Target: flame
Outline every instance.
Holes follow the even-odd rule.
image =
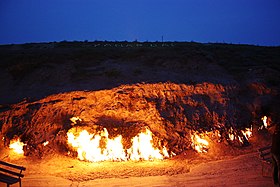
[[[195,132],[195,134],[191,136],[192,142],[192,146],[197,152],[202,153],[206,153],[209,147],[209,145],[208,141],[200,137],[205,136],[202,134],[196,134]]]
[[[164,153],[162,154],[161,154],[159,149],[154,148],[152,144],[152,132],[147,129],[146,130],[146,131],[142,133],[139,134],[132,139],[132,146],[128,151],[131,160],[139,160],[141,159],[146,160],[150,160],[154,158],[158,159],[162,159],[165,157],[163,156],[168,157],[168,154],[166,149],[165,146],[162,152]]]
[[[45,146],[49,144],[49,141],[47,141],[43,143],[43,146]]]
[[[252,135],[252,125],[251,128],[245,128],[245,130],[241,130],[242,133],[247,140],[249,140],[249,139]]]
[[[21,140],[18,138],[16,138],[10,141],[10,143],[9,148],[13,150],[15,152],[19,154],[24,154],[23,147],[25,144],[19,141]]]
[[[267,129],[268,125],[268,120],[267,116],[264,116],[260,119],[263,121],[263,125],[258,129],[263,129],[263,128]]]
[[[70,117],[70,121],[74,124],[73,125],[77,124],[77,121],[80,121],[81,123],[82,119],[78,117],[72,117],[71,119]]]
[[[87,160],[93,162],[104,161],[108,160],[113,161],[140,160],[162,159],[169,156],[167,151],[165,147],[161,150],[154,148],[152,141],[152,132],[146,128],[145,132],[142,132],[132,138],[132,145],[129,149],[125,150],[122,143],[122,138],[121,134],[116,137],[111,139],[106,128],[98,134],[91,134],[87,131],[83,130],[76,135],[71,128],[67,134],[68,138],[68,143],[77,151],[78,155],[78,159],[83,160]]]
[[[229,129],[228,134],[229,140],[234,141],[234,140],[238,140],[239,142],[243,144],[244,142],[244,138],[248,141],[251,136],[252,138],[253,133],[252,135],[253,128],[252,130],[252,125],[251,128],[245,128],[245,130],[241,130],[241,132],[243,136],[239,136],[240,133],[236,131],[234,131],[232,127]]]
[[[230,140],[233,141],[234,141],[235,137],[234,134],[229,133],[228,135]]]
[[[229,129],[228,136],[231,141],[234,141],[235,137],[233,128],[232,127]]]

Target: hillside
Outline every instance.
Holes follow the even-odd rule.
[[[4,45],[0,46],[0,79],[1,88],[0,95],[0,104],[8,104],[20,102],[25,99],[36,100],[52,94],[71,91],[84,90],[93,90],[110,89],[124,84],[147,83],[156,83],[169,81],[175,83],[182,83],[190,85],[206,82],[225,85],[237,85],[245,88],[248,83],[254,82],[263,83],[268,87],[279,88],[280,76],[280,47],[267,47],[244,45],[216,44],[185,43],[171,42],[164,43],[115,42],[55,42],[53,43],[30,44],[16,45]]]
[[[268,117],[267,124],[279,122],[280,88],[280,47],[267,47],[243,45],[186,43],[169,42],[165,43],[113,42],[57,42],[51,43],[0,46],[0,84],[2,85],[0,93],[0,159],[27,166],[27,182],[34,186],[39,184],[37,180],[45,176],[49,183],[55,177],[59,186],[86,184],[107,178],[129,178],[134,185],[139,179],[154,176],[152,181],[143,185],[162,185],[190,183],[194,186],[205,184],[197,181],[210,176],[211,184],[227,184],[220,177],[226,177],[230,185],[246,185],[260,186],[270,184],[268,180],[259,175],[260,161],[257,157],[256,149],[270,144],[271,137],[261,119],[264,115]],[[22,153],[17,155],[8,147],[16,140],[21,141]],[[225,163],[230,169],[219,169]],[[157,181],[165,178],[169,181],[162,183]],[[120,185],[128,181],[117,179]],[[246,175],[242,176],[244,171],[248,171],[255,168]],[[112,179],[105,179],[103,184],[108,183]],[[37,171],[37,167],[44,168],[44,171]],[[214,166],[209,171],[208,163]],[[237,172],[233,176],[230,168]]]

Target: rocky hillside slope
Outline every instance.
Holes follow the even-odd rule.
[[[1,105],[0,122],[2,145],[9,145],[9,140],[17,136],[28,145],[26,153],[30,154],[41,155],[50,150],[40,148],[43,142],[49,141],[53,150],[67,153],[66,133],[73,125],[70,119],[78,116],[81,120],[76,126],[93,131],[106,127],[111,135],[121,134],[125,137],[130,138],[136,135],[144,127],[149,127],[161,146],[167,146],[169,151],[177,154],[191,147],[191,134],[205,132],[219,132],[218,141],[228,141],[230,132],[241,137],[243,144],[246,138],[242,136],[241,131],[253,125],[264,115],[270,115],[276,123],[278,119],[280,68],[279,48],[235,45],[184,43],[112,43],[62,43],[13,45],[0,47],[1,67],[1,84],[0,101]]]

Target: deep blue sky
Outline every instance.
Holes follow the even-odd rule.
[[[66,40],[71,41],[76,40],[80,41],[87,40],[92,41],[97,40],[120,41],[126,40],[131,41],[135,40],[142,41],[161,41],[161,36],[163,36],[165,41],[186,41],[209,42],[219,42],[248,44],[265,45],[280,45],[280,0],[0,0],[0,44],[59,41]]]

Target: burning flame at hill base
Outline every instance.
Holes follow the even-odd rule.
[[[76,129],[72,128],[67,132],[68,140],[68,144],[77,151],[78,159],[83,160],[94,162],[110,160],[111,161],[144,160],[163,159],[169,157],[169,155],[166,148],[164,147],[161,149],[155,148],[152,142],[152,132],[146,128],[145,132],[140,133],[131,139],[132,146],[128,149],[124,149],[122,142],[122,136],[120,135],[111,139],[110,140],[109,135],[107,129],[105,128],[98,134],[91,134],[85,130],[80,131],[82,132],[75,133]]]
[[[200,133],[202,134],[195,134],[191,136],[192,141],[192,145],[191,145],[195,151],[196,150],[199,153],[204,153],[208,151],[209,142],[205,139],[203,138],[204,136],[204,134]]]
[[[131,139],[131,147],[125,149],[123,145],[123,138],[121,134],[113,138],[109,138],[109,134],[106,128],[99,132],[92,134],[85,130],[81,130],[77,131],[77,127],[73,127],[68,131],[67,136],[68,145],[77,153],[77,159],[94,162],[105,161],[121,161],[134,160],[132,161],[147,160],[162,159],[171,157],[171,155],[176,155],[172,152],[168,153],[167,148],[164,146],[157,148],[153,143],[153,134],[146,126],[145,131],[139,133]],[[207,153],[210,146],[209,140],[213,137],[220,139],[222,134],[216,129],[215,131],[201,133],[197,132],[193,132],[191,135],[191,146],[197,153]],[[253,127],[245,128],[244,130],[236,131],[230,128],[227,133],[227,139],[230,141],[236,141],[242,144],[249,139],[252,135]],[[10,141],[9,148],[19,154],[24,154],[23,148],[26,144],[20,141],[20,138],[16,137]],[[260,130],[267,127],[268,122],[268,118],[265,116],[261,118],[263,125],[257,129]],[[75,126],[77,120],[81,121],[81,118],[70,118]],[[41,144],[45,146],[49,144],[49,140]]]
[[[23,147],[25,144],[22,142],[21,142],[19,138],[17,138],[13,139],[10,143],[9,148],[13,150],[15,152],[19,154],[24,154]]]

